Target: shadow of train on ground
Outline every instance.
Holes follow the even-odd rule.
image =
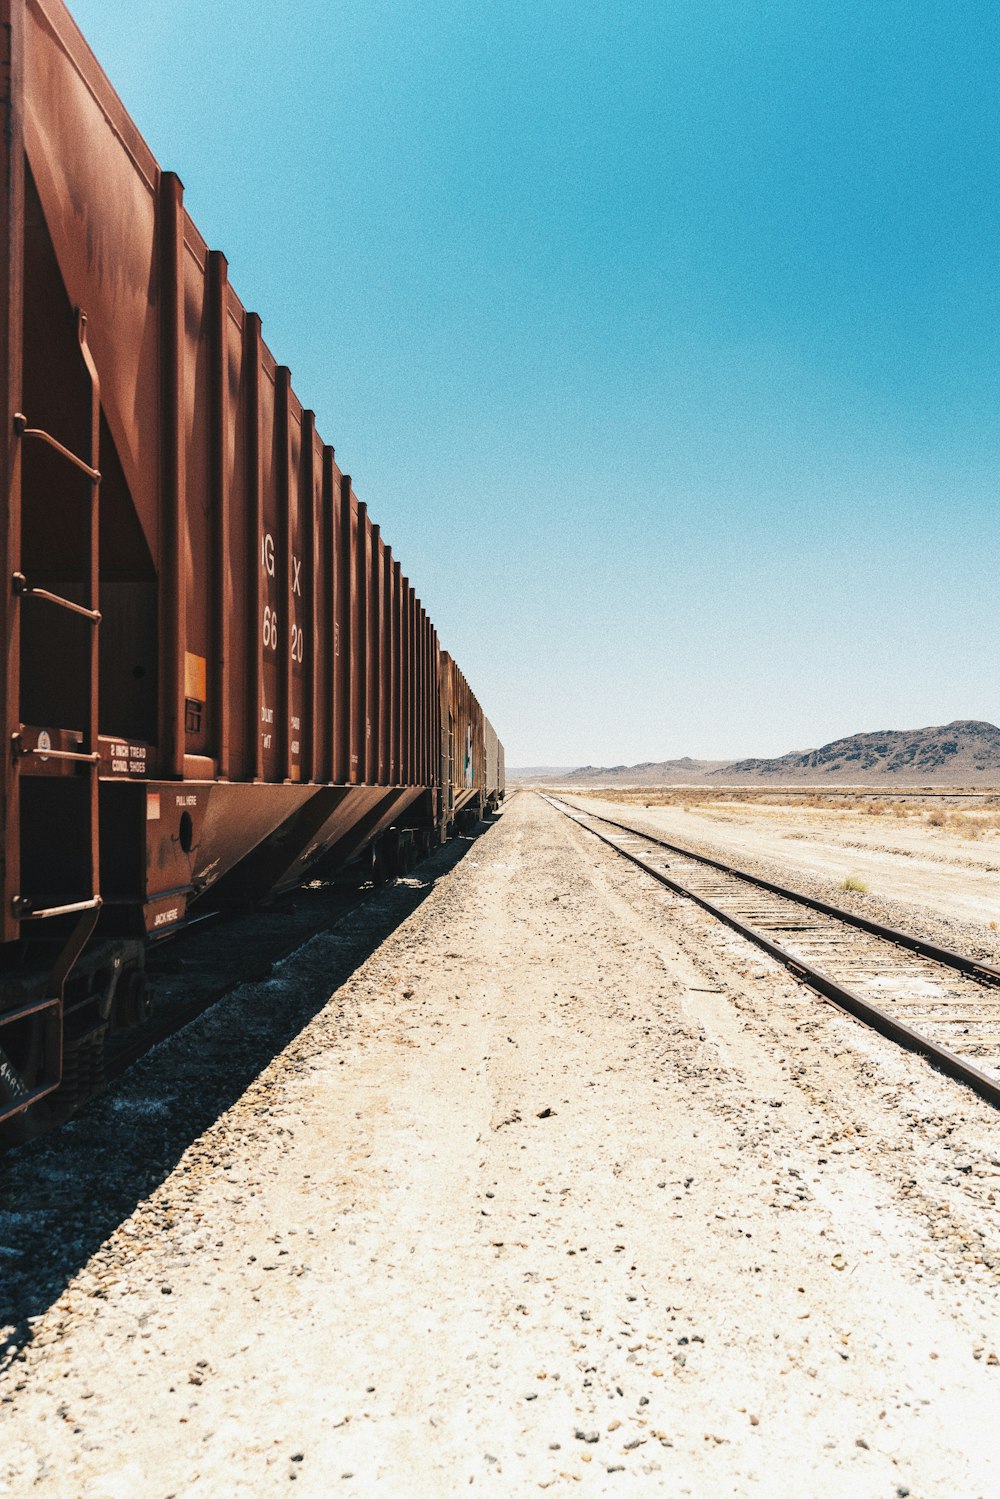
[[[460,837],[431,855],[415,872],[412,882],[397,882],[377,891],[341,923],[320,934],[324,962],[311,961],[307,946],[281,962],[266,980],[242,984],[182,1030],[159,1045],[62,1128],[0,1158],[0,1376],[16,1372],[18,1352],[32,1339],[32,1320],[42,1315],[113,1231],[167,1178],[188,1146],[210,1127],[321,1009],[332,994],[427,897],[437,881],[462,859],[476,840]]]

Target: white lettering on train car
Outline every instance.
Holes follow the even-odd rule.
[[[147,770],[146,760],[147,754],[146,746],[117,742],[113,742],[110,747],[112,774],[145,775]]]

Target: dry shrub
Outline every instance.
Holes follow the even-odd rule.
[[[672,807],[684,811],[720,812],[728,805],[737,810],[779,807],[800,810],[860,814],[874,817],[887,815],[900,822],[915,818],[930,827],[971,839],[1000,835],[1000,800],[1000,794],[987,795],[967,812],[946,807],[936,798],[917,792],[908,803],[850,791],[808,789],[798,792],[791,788],[690,786],[637,786],[621,788],[612,786],[569,788],[576,797],[607,800],[644,809]]]

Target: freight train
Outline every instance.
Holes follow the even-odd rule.
[[[244,308],[229,282],[224,254],[209,249],[185,210],[180,178],[160,169],[61,0],[0,0],[4,127],[0,141],[0,543],[5,589],[0,665],[5,753],[0,788],[0,1120],[34,1106],[113,1031],[142,1023],[149,1010],[143,953],[206,907],[255,903],[367,856],[376,874],[393,875],[455,830],[495,810],[504,793],[503,748],[459,668],[443,649],[411,583],[261,336],[261,318]]]

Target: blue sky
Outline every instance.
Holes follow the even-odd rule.
[[[539,0],[488,6],[466,0],[172,0],[169,5],[70,0],[75,17],[161,163],[182,176],[188,208],[211,245],[227,252],[232,281],[354,480],[506,743],[509,764],[613,763],[670,757],[782,753],[853,731],[1000,716],[997,634],[1000,326],[997,267],[1000,244],[1000,8],[986,0],[661,0],[658,4]]]

